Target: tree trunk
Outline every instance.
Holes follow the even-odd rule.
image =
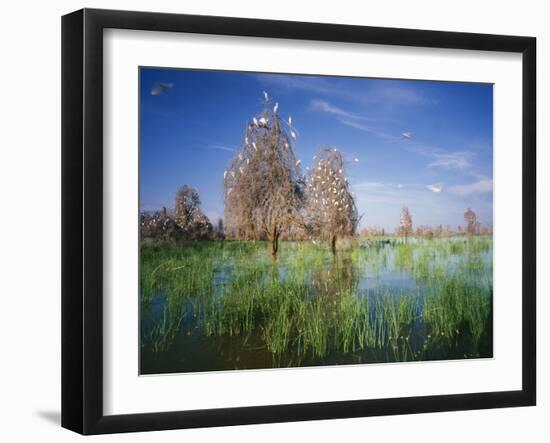
[[[271,254],[273,259],[277,258],[278,247],[278,243],[279,233],[275,227],[271,236]]]
[[[331,244],[331,248],[333,255],[336,255],[336,242],[337,238],[336,235],[333,235],[332,237]]]

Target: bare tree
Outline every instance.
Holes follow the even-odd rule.
[[[198,193],[194,188],[185,185],[180,187],[176,193],[175,199],[174,218],[176,222],[182,229],[186,229],[193,221],[200,209],[200,199]]]
[[[464,214],[464,219],[466,223],[466,233],[469,235],[476,235],[479,229],[479,223],[477,219],[477,216],[474,211],[470,208],[468,208],[466,212]]]
[[[212,232],[212,226],[210,221],[206,215],[201,211],[200,206],[201,202],[197,191],[185,184],[177,191],[175,199],[174,220],[183,232],[184,237],[188,239],[202,239],[209,238]]]
[[[303,204],[303,179],[301,175],[300,161],[295,158],[294,145],[297,135],[290,117],[286,123],[280,118],[277,103],[272,107],[266,93],[263,112],[254,118],[246,127],[243,145],[238,154],[233,158],[228,170],[224,172],[225,214],[226,231],[234,238],[245,239],[268,239],[271,243],[271,254],[275,259],[277,255],[279,238],[283,232],[288,231],[300,221],[300,211]]]
[[[413,230],[413,224],[412,217],[408,208],[409,207],[403,207],[400,218],[399,233],[405,237],[405,241],[408,241],[408,236],[412,234]]]
[[[330,240],[332,253],[336,255],[336,242],[338,236],[349,236],[354,235],[359,219],[354,199],[349,190],[349,184],[345,174],[343,157],[336,148],[325,148],[315,157],[316,161],[307,178],[307,199],[306,222],[312,234]]]

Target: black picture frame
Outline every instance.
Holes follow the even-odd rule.
[[[62,426],[83,434],[94,434],[309,420],[523,406],[536,405],[536,38],[524,37],[401,29],[204,16],[85,9],[63,16],[62,21]],[[523,75],[522,120],[523,188],[522,231],[522,390],[493,392],[299,404],[274,405],[122,415],[103,415],[103,301],[102,296],[103,238],[103,146],[103,30],[108,28],[307,40],[509,52],[522,54]]]

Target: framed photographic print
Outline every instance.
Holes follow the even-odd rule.
[[[62,17],[63,186],[62,426],[84,434],[92,434],[535,405],[536,395],[535,261],[536,257],[535,38],[231,18],[84,9]]]

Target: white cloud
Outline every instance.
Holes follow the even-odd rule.
[[[493,190],[493,180],[491,179],[485,178],[478,181],[469,184],[453,186],[449,188],[449,191],[455,194],[460,196],[464,196],[473,194],[486,193],[491,193]]]
[[[440,193],[443,189],[443,187],[441,183],[436,183],[438,184],[431,184],[426,186],[427,189],[434,193]]]

